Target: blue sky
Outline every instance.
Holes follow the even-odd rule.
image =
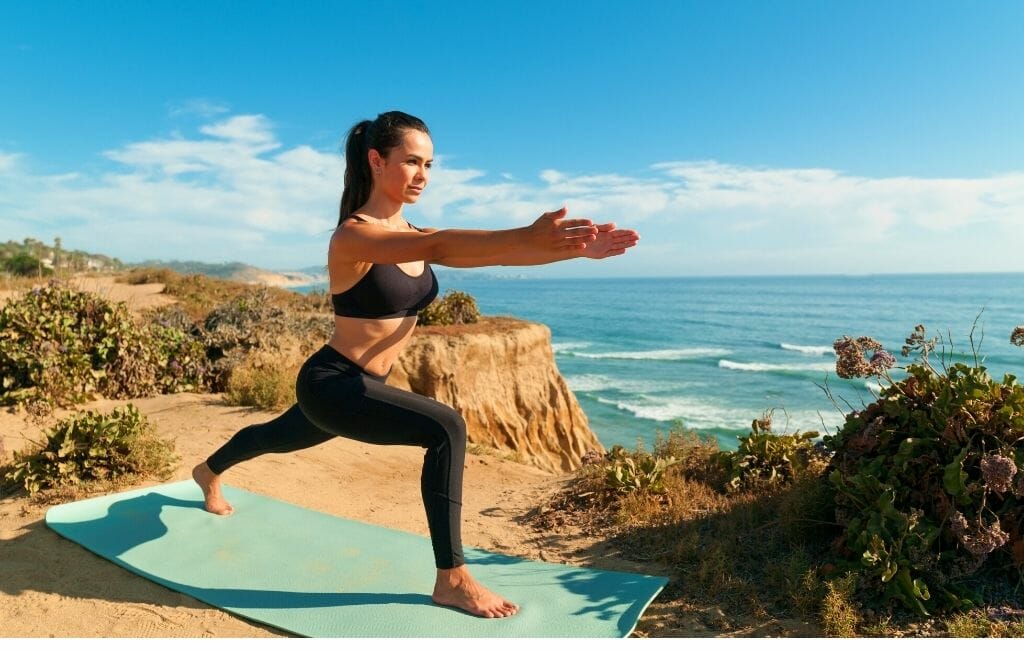
[[[396,107],[424,118],[432,130],[438,162],[431,188],[407,216],[414,223],[439,227],[505,228],[528,223],[539,213],[566,203],[571,213],[638,229],[644,239],[627,256],[598,263],[579,261],[527,270],[537,276],[696,275],[991,271],[1024,271],[1024,8],[1021,2],[527,2],[498,4],[477,2],[0,2],[0,239],[40,238],[133,261],[149,258],[239,261],[275,269],[322,264],[341,189],[341,141],[356,120]]]

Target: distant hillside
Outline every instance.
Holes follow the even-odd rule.
[[[195,261],[161,260],[147,260],[130,264],[130,267],[161,268],[167,268],[184,275],[193,274],[199,274],[222,279],[235,279],[236,275],[242,274],[256,268],[239,262],[221,263],[214,264]]]
[[[297,271],[272,271],[237,262],[212,264],[194,261],[179,261],[148,260],[132,264],[131,267],[166,268],[184,275],[200,274],[216,278],[241,282],[267,284],[271,286],[286,287],[304,286],[326,282],[326,271],[324,267],[310,267]]]
[[[21,242],[9,241],[0,245],[0,269],[19,275],[47,275],[58,269],[74,272],[87,271],[117,271],[126,267],[120,260],[104,255],[77,250],[69,250],[62,248],[59,236],[51,246],[32,238],[26,238]]]

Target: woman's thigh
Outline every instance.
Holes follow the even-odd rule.
[[[306,417],[319,428],[336,435],[373,444],[431,447],[450,441],[451,436],[464,436],[464,424],[458,412],[448,406],[430,398],[393,387],[363,376],[345,377],[319,382],[305,390],[299,389],[299,405]]]

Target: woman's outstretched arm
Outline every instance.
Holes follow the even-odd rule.
[[[429,262],[465,257],[490,257],[509,252],[528,252],[532,254],[559,255],[583,251],[588,243],[595,240],[598,231],[589,219],[566,219],[566,208],[546,213],[529,226],[505,230],[477,230],[449,229],[428,231],[391,231],[373,224],[357,221],[348,221],[337,231],[331,242],[331,258],[343,262],[367,262],[389,264],[425,260]]]
[[[534,251],[507,251],[491,256],[473,256],[438,259],[435,263],[445,266],[463,268],[474,268],[490,266],[522,266],[539,265],[577,258],[600,259],[624,254],[628,248],[635,246],[639,239],[639,234],[633,230],[616,228],[614,223],[597,225],[598,232],[595,240],[587,243],[586,248],[552,252]]]

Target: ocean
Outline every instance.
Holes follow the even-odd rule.
[[[722,448],[736,449],[737,437],[749,432],[751,421],[772,409],[775,432],[813,431],[834,434],[850,404],[857,408],[876,399],[877,380],[843,380],[836,376],[832,341],[842,336],[873,336],[897,357],[898,366],[908,362],[899,351],[916,324],[924,324],[930,335],[942,335],[949,362],[974,361],[969,336],[973,327],[978,359],[996,377],[1024,372],[1024,350],[1008,343],[1012,328],[1024,324],[1024,274],[771,277],[560,279],[513,279],[438,270],[442,293],[450,288],[472,294],[484,315],[507,315],[540,322],[550,327],[556,362],[603,445],[634,447],[639,439],[649,446],[658,431],[666,431],[676,423],[717,438]]]

